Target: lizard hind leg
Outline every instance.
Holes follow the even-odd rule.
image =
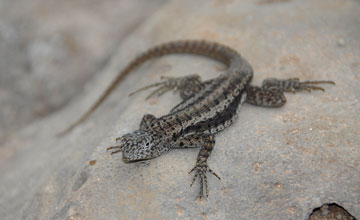
[[[286,99],[283,92],[277,88],[273,88],[267,89],[255,86],[247,86],[246,89],[247,96],[246,101],[246,103],[258,106],[267,107],[271,107],[275,108],[283,106],[286,102]]]
[[[319,86],[315,86],[314,84],[330,84],[335,85],[335,83],[336,82],[323,80],[319,81],[301,81],[297,78],[284,79],[268,78],[263,81],[262,88],[266,89],[275,88],[281,91],[286,92],[290,92],[295,93],[295,91],[300,90],[305,90],[309,92],[313,90],[318,90],[325,91],[325,89]]]
[[[195,93],[199,90],[200,90],[201,82],[200,78],[201,77],[196,74],[192,74],[184,77],[168,77],[162,76],[161,78],[162,82],[154,83],[141,88],[129,94],[129,96],[131,96],[142,91],[155,87],[157,87],[156,89],[149,94],[146,98],[146,100],[156,95],[156,96],[160,96],[165,93],[171,90],[175,91],[180,91],[180,96],[184,99]],[[192,90],[196,90],[197,91],[192,91]]]
[[[159,87],[158,89],[154,90],[151,94],[146,97],[146,100],[150,98],[150,97],[154,95],[159,91],[167,88],[168,87],[166,83],[167,82],[158,82],[160,83],[156,83],[148,85],[137,90],[129,94],[129,96],[131,96],[135,94],[148,89],[154,87]]]
[[[263,80],[262,87],[252,86],[247,86],[246,89],[247,97],[246,102],[250,104],[259,106],[268,107],[279,107],[283,106],[286,102],[286,98],[285,97],[284,92],[290,92],[294,93],[299,90],[305,90],[309,92],[313,90],[318,90],[325,91],[325,89],[319,86],[315,86],[314,84],[331,84],[335,85],[334,81],[301,81],[297,78],[281,79],[271,78]]]

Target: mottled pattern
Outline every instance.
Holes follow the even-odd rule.
[[[156,95],[160,95],[170,90],[179,91],[183,101],[172,109],[170,113],[159,118],[149,114],[144,116],[140,124],[140,129],[116,139],[116,145],[108,148],[112,153],[123,152],[123,161],[127,163],[155,158],[172,149],[196,147],[200,148],[195,167],[190,171],[195,173],[192,183],[199,177],[200,183],[200,197],[204,196],[204,186],[207,197],[208,193],[207,172],[211,173],[220,179],[218,175],[209,168],[207,161],[215,145],[215,134],[229,126],[236,120],[240,106],[245,102],[255,105],[267,107],[279,107],[285,104],[286,100],[283,92],[294,92],[298,90],[323,90],[322,88],[312,85],[322,83],[334,83],[330,81],[309,81],[301,82],[297,79],[288,79],[284,80],[272,79],[265,80],[261,88],[249,85],[253,75],[253,70],[249,63],[234,50],[226,46],[217,43],[202,41],[178,41],[164,44],[153,48],[142,54],[129,64],[118,76],[88,112],[68,129],[65,133],[87,118],[104,100],[118,84],[125,75],[148,59],[161,56],[166,54],[185,53],[203,55],[218,60],[227,66],[227,70],[217,77],[202,83],[198,74],[179,78],[168,78],[162,77],[163,81],[139,89],[132,94],[155,87],[154,91],[149,94],[147,98]]]

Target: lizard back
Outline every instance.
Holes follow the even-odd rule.
[[[224,45],[218,43],[201,40],[187,40],[183,41],[175,41],[162,44],[154,47],[141,54],[128,64],[116,77],[94,104],[76,121],[63,131],[58,134],[59,137],[65,135],[88,118],[113,91],[124,78],[128,74],[143,63],[152,58],[163,56],[169,54],[193,54],[200,55],[214,59],[223,63],[228,67],[225,73],[228,77],[224,77],[227,81],[236,80],[243,80],[243,82],[249,83],[252,77],[252,69],[250,64],[245,60],[234,50]],[[203,93],[181,104],[184,109],[189,103],[193,103],[205,97]],[[207,106],[200,102],[197,105]],[[240,79],[238,74],[242,74]],[[222,76],[218,78],[221,80]],[[215,89],[214,91],[220,92]],[[214,101],[220,99],[214,99]]]

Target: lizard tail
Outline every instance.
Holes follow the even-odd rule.
[[[176,41],[162,44],[154,47],[148,50],[140,55],[132,61],[121,71],[98,99],[85,114],[84,114],[76,121],[67,128],[61,132],[56,135],[59,137],[64,136],[88,118],[98,107],[111,93],[124,78],[127,74],[140,65],[146,61],[152,58],[158,57],[169,54],[186,53],[195,54],[204,56],[212,58],[221,62],[228,66],[231,66],[232,57],[234,57],[234,54],[239,55],[236,51],[226,46],[213,42],[204,41],[196,40],[188,40],[186,41]]]

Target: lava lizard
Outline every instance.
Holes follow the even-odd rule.
[[[206,195],[208,197],[208,186],[206,173],[208,172],[220,179],[218,175],[209,168],[207,161],[215,144],[215,139],[214,135],[234,123],[237,117],[240,106],[244,103],[266,107],[280,107],[287,103],[283,92],[294,92],[298,90],[319,90],[326,91],[322,88],[313,84],[327,83],[336,84],[331,81],[305,81],[301,82],[298,78],[282,79],[269,78],[264,80],[261,87],[250,85],[254,72],[251,66],[242,56],[230,47],[213,42],[193,40],[169,42],[152,48],[143,53],[128,64],[124,70],[118,74],[104,93],[84,115],[61,134],[66,134],[83,121],[102,103],[129,72],[151,58],[158,57],[169,54],[196,54],[212,58],[225,64],[228,68],[218,77],[202,82],[198,75],[192,75],[176,78],[169,77],[158,83],[152,84],[138,90],[131,94],[153,87],[158,87],[147,98],[156,95],[160,95],[170,90],[178,90],[183,101],[172,109],[169,114],[157,118],[153,115],[149,114],[144,115],[141,121],[139,129],[116,139],[116,144],[106,149],[112,151],[111,154],[122,152],[122,158],[125,163],[151,159],[160,156],[171,149],[182,148],[200,148],[195,167],[188,173],[195,172],[191,186],[198,177],[200,181],[200,197],[204,197],[204,186]]]

